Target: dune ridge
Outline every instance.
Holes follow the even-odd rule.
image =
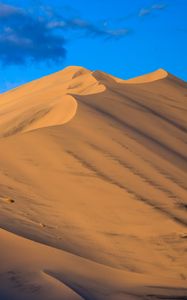
[[[0,298],[9,300],[18,299],[49,299],[122,300],[151,299],[186,299],[187,295],[187,257],[186,253],[187,239],[187,217],[186,132],[187,128],[186,119],[186,83],[161,69],[153,73],[130,80],[121,80],[100,71],[90,71],[80,67],[70,67],[0,95],[0,208],[1,216],[0,221],[1,231],[0,259],[3,263],[0,267]],[[23,259],[21,252],[29,253]]]
[[[24,85],[4,94],[0,95],[1,99],[1,117],[0,126],[1,136],[8,136],[17,133],[50,126],[61,125],[69,121],[75,115],[77,107],[77,102],[73,95],[89,95],[103,92],[107,89],[118,88],[117,84],[121,84],[127,89],[129,84],[133,84],[133,87],[136,88],[136,84],[152,83],[158,80],[169,80],[172,76],[164,70],[160,69],[153,72],[133,79],[125,80],[119,79],[113,76],[100,71],[94,71],[92,72],[84,68],[75,66],[73,67],[68,67],[61,71]],[[47,94],[49,90],[53,93],[53,97]],[[176,85],[177,80],[180,82],[176,77],[175,83]],[[37,97],[41,97],[39,102]],[[57,113],[61,110],[61,114]],[[35,93],[38,96],[35,98]],[[26,105],[23,104],[26,100]]]
[[[159,80],[161,80],[168,77],[169,76],[168,72],[163,69],[159,69],[155,71],[148,74],[142,75],[138,77],[136,77],[132,79],[127,80],[128,84],[131,83],[146,83],[153,82]]]

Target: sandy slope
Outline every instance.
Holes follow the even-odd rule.
[[[186,84],[163,70],[133,79],[124,81],[98,71],[92,72],[80,67],[70,67],[62,71],[28,84],[4,94],[0,95],[0,192],[0,226],[8,231],[0,231],[1,242],[0,247],[0,287],[0,299],[34,299],[59,299],[84,299],[88,300],[111,299],[187,299],[187,251],[187,212],[186,137],[187,123]]]

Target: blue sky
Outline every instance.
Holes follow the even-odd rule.
[[[0,91],[2,92],[24,83],[62,69],[69,65],[80,65],[92,70],[100,70],[125,79],[147,73],[159,68],[163,68],[182,79],[187,80],[187,0],[166,0],[162,1],[142,0],[59,0],[52,1],[48,0],[9,0],[0,2]]]

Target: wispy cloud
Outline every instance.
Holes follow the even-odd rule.
[[[65,18],[57,13],[49,6],[40,6],[40,10],[34,11],[32,8],[27,10],[20,7],[0,3],[0,60],[4,65],[13,64],[24,64],[29,61],[42,62],[55,62],[63,60],[66,55],[66,38],[65,38],[67,31],[78,32],[82,32],[84,36],[89,36],[106,39],[118,39],[127,35],[131,31],[125,28],[119,29],[108,29],[107,27],[101,28],[98,26],[81,18],[73,17]]]
[[[154,11],[158,10],[162,10],[166,8],[168,6],[164,3],[156,3],[152,5],[152,6],[144,8],[141,8],[138,14],[139,17],[144,17],[144,16],[152,14]]]
[[[123,37],[130,33],[132,31],[129,29],[124,28],[120,29],[108,29],[107,26],[101,27],[101,28],[83,19],[79,18],[72,18],[74,19],[69,19],[61,21],[51,21],[47,24],[48,28],[54,29],[67,30],[80,31],[84,33],[85,35],[95,37],[101,37],[105,39],[115,38],[116,39]]]
[[[141,17],[143,17],[150,14],[151,13],[151,9],[149,8],[141,8],[138,15]]]
[[[1,18],[5,17],[9,17],[13,15],[22,15],[23,13],[22,9],[9,5],[1,3],[0,4],[0,16]]]
[[[165,3],[155,3],[150,6],[145,7],[141,7],[139,10],[135,11],[133,11],[130,13],[117,19],[114,19],[113,22],[118,23],[122,23],[137,19],[138,18],[143,18],[152,14],[154,14],[154,12],[158,12],[163,10],[167,8],[168,5]],[[104,21],[107,22],[109,22],[109,20]]]
[[[41,18],[36,17],[25,10],[12,6],[7,5],[0,3],[0,59],[3,64],[23,64],[30,60],[34,61],[39,62],[44,60],[49,61],[59,60],[64,58],[66,53],[65,46],[65,41],[64,37],[59,35],[55,35],[47,26],[46,20]]]
[[[152,9],[159,10],[165,9],[167,6],[165,3],[162,3],[158,4],[154,4],[152,5]]]

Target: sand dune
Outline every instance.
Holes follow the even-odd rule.
[[[133,78],[128,80],[128,84],[131,83],[137,84],[138,83],[148,83],[163,79],[168,77],[169,75],[165,70],[161,69],[157,70],[153,72],[148,74],[142,75],[138,77]]]
[[[34,299],[63,299],[108,300],[135,299],[187,299],[187,294],[187,183],[186,166],[187,141],[186,136],[187,124],[186,83],[163,70],[125,81],[99,71],[92,72],[80,67],[69,67],[62,71],[30,83],[0,95],[0,214],[1,237],[0,252],[0,299]]]

